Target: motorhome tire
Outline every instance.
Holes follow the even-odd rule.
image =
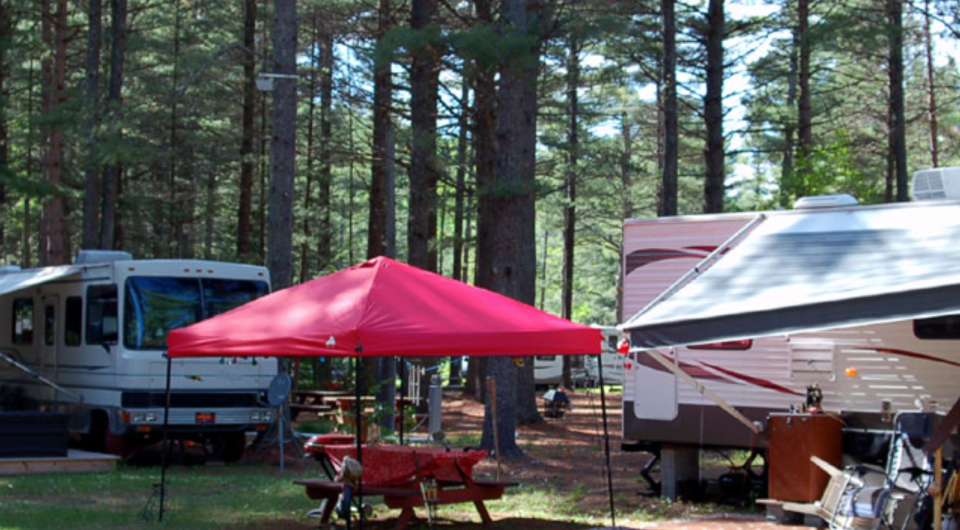
[[[105,452],[119,456],[125,460],[132,455],[136,447],[135,441],[130,436],[122,434],[118,435],[113,434],[107,429],[103,435]]]

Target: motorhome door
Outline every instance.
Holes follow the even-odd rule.
[[[661,365],[644,351],[633,353],[631,362],[634,366],[631,371],[634,409],[635,417],[642,419],[670,421],[677,417],[678,411],[677,377]]]

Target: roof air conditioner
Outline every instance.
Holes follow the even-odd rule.
[[[100,250],[80,250],[78,253],[74,262],[76,265],[102,263],[106,263],[118,261],[129,261],[133,260],[132,254],[122,251]]]
[[[960,167],[945,167],[918,171],[914,173],[912,187],[914,199],[918,201],[931,200],[960,200]]]
[[[857,199],[849,194],[834,194],[830,195],[809,196],[798,199],[794,204],[794,209],[800,210],[847,207],[855,206],[859,204]]]

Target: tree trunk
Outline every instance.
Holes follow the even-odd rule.
[[[411,0],[411,29],[419,34],[422,45],[412,50],[411,85],[411,138],[409,177],[408,227],[407,233],[408,251],[408,264],[437,273],[436,231],[438,174],[436,168],[436,138],[438,83],[439,68],[438,51],[427,39],[437,11],[436,0]],[[426,412],[429,383],[421,386],[420,412]],[[427,369],[436,366],[437,358],[427,357],[422,360],[423,367]]]
[[[333,73],[335,61],[334,50],[334,37],[331,29],[326,28],[320,38],[320,49],[321,55],[320,70],[320,156],[319,197],[320,221],[319,226],[318,241],[319,271],[328,273],[333,267],[332,241],[333,231],[331,213],[333,208],[331,199],[332,187],[332,157],[333,151],[332,120],[333,86]]]
[[[274,82],[273,101],[273,132],[271,142],[271,161],[269,201],[267,266],[270,272],[273,290],[279,290],[290,286],[292,282],[292,247],[296,130],[297,99],[296,80],[289,78],[276,78]],[[273,34],[274,58],[274,72],[291,77],[296,75],[297,27],[297,0],[276,1]]]
[[[672,216],[677,214],[677,188],[679,145],[676,73],[677,52],[676,45],[676,25],[674,7],[674,0],[661,0],[663,41],[663,65],[661,94],[664,123],[663,167],[658,204],[658,216]]]
[[[242,60],[244,73],[242,115],[242,129],[240,153],[241,169],[240,173],[237,236],[237,259],[242,263],[252,262],[254,258],[251,248],[252,210],[253,186],[255,157],[254,150],[255,126],[255,113],[257,96],[256,83],[256,40],[257,0],[245,0],[243,33],[242,37],[244,46]]]
[[[723,126],[724,39],[725,31],[724,0],[709,0],[707,19],[707,31],[706,48],[707,54],[706,77],[706,94],[704,102],[704,110],[707,136],[705,158],[706,169],[704,213],[721,213],[724,207],[724,191],[725,169]]]
[[[51,14],[49,0],[42,0],[43,19],[42,24],[43,41],[52,49],[52,57],[43,60],[44,80],[43,94],[44,112],[48,117],[54,115],[65,102],[67,28],[67,0],[56,0],[57,9],[55,14]],[[58,194],[45,202],[42,210],[40,263],[45,266],[66,264],[65,248],[64,215],[65,199]],[[61,119],[55,117],[46,125],[43,163],[44,181],[55,188],[61,186],[64,158],[63,133],[60,123]]]
[[[909,201],[905,128],[903,44],[903,30],[902,17],[903,5],[902,0],[887,0],[889,35],[889,87],[892,127],[889,139],[889,148],[894,161],[896,188],[896,201],[901,202]]]
[[[167,219],[169,231],[170,256],[185,259],[183,252],[184,223],[189,211],[178,199],[178,171],[189,155],[180,151],[178,133],[179,101],[176,95],[178,85],[179,69],[181,12],[180,7],[180,0],[173,0],[174,21],[172,54],[167,58],[172,63],[171,74],[171,91],[168,156],[167,157],[168,168],[167,201]],[[193,196],[191,191],[187,196]]]
[[[456,172],[454,212],[453,249],[453,259],[451,276],[455,279],[463,281],[463,235],[464,213],[465,183],[467,168],[467,154],[469,143],[468,135],[470,110],[469,105],[469,97],[470,89],[465,67],[461,79],[461,110],[458,122],[457,167]]]
[[[811,49],[808,26],[809,18],[809,0],[798,0],[798,30],[799,52],[799,73],[798,77],[799,95],[798,130],[799,149],[801,157],[806,159],[810,155],[813,147],[812,116],[810,85],[810,71]],[[806,194],[805,186],[798,180],[796,188],[796,196],[800,197]]]
[[[578,129],[579,109],[578,92],[580,80],[580,47],[576,35],[572,35],[569,40],[569,49],[567,71],[567,95],[569,107],[568,152],[568,165],[565,177],[565,186],[566,200],[564,210],[562,299],[561,316],[569,321],[572,317],[576,215],[577,169],[579,158],[579,138]],[[573,385],[571,374],[571,356],[562,356],[562,384],[570,389]]]
[[[931,163],[934,168],[939,167],[938,124],[937,107],[936,102],[934,69],[932,51],[932,38],[930,26],[930,4],[929,0],[925,0],[924,7],[924,32],[927,73],[928,97],[928,110],[930,133],[930,143]]]
[[[780,198],[780,205],[785,208],[789,207],[792,199],[796,192],[794,150],[796,128],[793,120],[789,117],[788,113],[784,127],[784,148],[781,169]],[[793,31],[793,39],[790,52],[787,97],[786,104],[788,109],[793,109],[797,103],[798,52],[799,46],[799,30],[795,27]]]
[[[127,0],[111,0],[111,65],[107,104],[107,123],[114,142],[118,144],[121,137],[123,68],[125,57],[125,48],[127,36]],[[120,184],[122,165],[116,156],[105,164],[103,176],[103,210],[101,218],[100,249],[115,249],[118,226],[118,211]]]
[[[97,154],[97,130],[100,118],[99,99],[99,80],[102,34],[102,0],[89,0],[88,9],[88,35],[86,61],[86,75],[83,91],[84,100],[87,158],[85,162],[85,186],[82,249],[94,249],[98,247],[99,239],[100,195],[100,169]]]
[[[306,185],[303,202],[304,213],[302,222],[303,238],[300,247],[300,265],[299,282],[307,281],[309,273],[309,251],[311,240],[311,226],[315,220],[312,210],[312,196],[314,149],[314,125],[315,121],[317,77],[318,71],[318,54],[326,53],[318,40],[318,13],[314,12],[312,16],[312,22],[311,47],[320,49],[310,54],[310,68],[309,85],[305,96],[308,101],[307,120],[306,163]]]
[[[621,116],[621,136],[623,147],[619,162],[620,178],[622,189],[622,211],[621,216],[624,220],[634,217],[634,205],[630,198],[634,171],[632,167],[633,147],[633,137],[631,129],[631,118],[624,112]],[[619,256],[620,271],[617,280],[616,322],[623,322],[625,317],[624,312],[624,285],[623,280],[624,276],[623,263],[624,265],[623,245],[621,241]]]
[[[496,167],[493,183],[487,183],[482,191],[481,223],[478,232],[485,241],[480,247],[478,285],[528,304],[534,304],[536,260],[534,194],[537,92],[537,75],[539,59],[539,36],[535,33],[538,26],[539,4],[534,0],[505,0],[501,7],[503,37],[528,40],[529,46],[500,54],[500,87],[496,97],[498,110]],[[518,375],[516,366],[509,357],[491,357],[488,362],[488,377],[495,378],[499,447],[504,458],[515,458],[523,455],[514,438],[517,419],[530,416],[529,403],[533,405],[533,415],[538,417],[532,382],[532,362],[528,362],[521,371],[530,373],[529,379]],[[488,399],[483,430],[482,446],[490,450],[494,447],[491,407]]]
[[[12,23],[5,0],[0,0],[0,173],[8,170],[9,158],[8,131],[8,121],[9,95],[5,85],[7,73],[6,51],[12,41]],[[5,223],[0,223],[0,256],[5,258],[7,249],[5,237],[6,237]],[[0,178],[0,212],[6,211],[7,203],[5,183]]]
[[[374,83],[373,106],[373,150],[372,155],[367,258],[383,255],[393,256],[388,249],[388,213],[392,206],[388,204],[388,194],[391,190],[392,142],[390,108],[392,101],[392,60],[385,60],[381,55],[375,60],[373,76]],[[383,46],[385,35],[391,25],[391,0],[379,0],[377,46]]]
[[[408,263],[433,272],[437,272],[436,247],[436,215],[438,175],[436,168],[436,143],[437,97],[439,66],[438,51],[427,39],[436,15],[436,0],[412,0],[411,29],[420,35],[420,41],[426,43],[412,50],[411,87],[411,142],[409,178]]]

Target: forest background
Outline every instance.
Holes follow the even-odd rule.
[[[954,0],[574,0],[407,0],[0,0],[0,261],[25,267],[69,263],[80,248],[123,249],[140,258],[196,258],[266,264],[278,289],[381,254],[500,292],[582,323],[620,323],[621,222],[626,218],[789,207],[801,196],[847,191],[866,203],[908,200],[908,175],[919,169],[960,163],[960,74],[955,56],[960,47],[960,4]]]

